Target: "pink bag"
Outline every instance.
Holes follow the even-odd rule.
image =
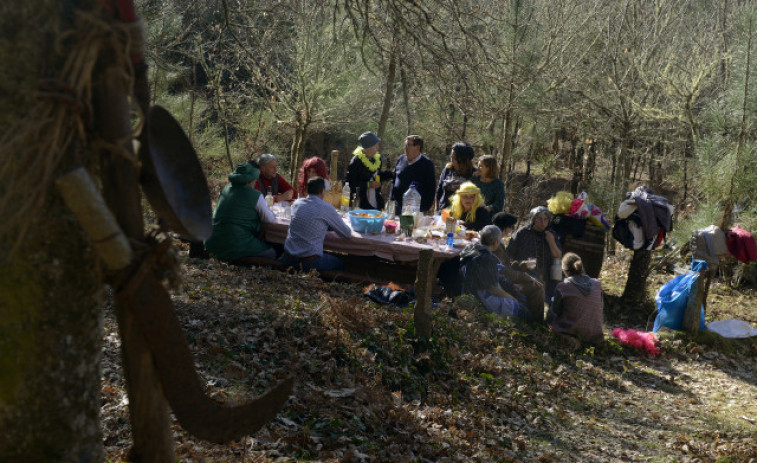
[[[658,341],[653,333],[639,331],[632,329],[626,329],[616,328],[611,331],[612,336],[618,339],[622,345],[644,350],[647,354],[655,356],[660,354],[660,350],[656,344]]]

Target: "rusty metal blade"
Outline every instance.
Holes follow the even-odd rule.
[[[195,368],[192,356],[167,291],[150,270],[133,279],[117,296],[132,312],[144,334],[154,359],[165,395],[180,424],[189,432],[199,438],[217,443],[224,443],[255,432],[276,416],[291,393],[294,379],[288,378],[260,397],[244,405],[229,407],[210,398],[205,394]]]

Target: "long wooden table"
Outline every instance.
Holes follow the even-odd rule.
[[[434,276],[443,261],[458,256],[461,248],[448,249],[439,243],[420,243],[413,240],[408,242],[401,235],[382,232],[377,234],[365,233],[358,233],[353,230],[349,238],[342,238],[334,232],[328,232],[324,240],[324,251],[344,254],[345,269],[350,271],[389,281],[412,284],[416,277],[416,267],[420,251],[424,249],[433,249],[433,267],[432,271]],[[264,239],[269,242],[283,244],[288,232],[289,220],[278,216],[274,223],[263,223]],[[349,220],[345,217],[345,222],[349,226]]]

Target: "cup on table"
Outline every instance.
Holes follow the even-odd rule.
[[[415,218],[413,214],[404,214],[400,216],[400,229],[404,232],[407,237],[411,236],[413,231]]]
[[[445,220],[445,231],[446,233],[450,233],[450,232],[454,233],[456,228],[457,223],[457,219],[453,216],[447,216]]]
[[[424,216],[422,212],[415,212],[414,215],[414,227],[417,228],[422,227],[423,225]]]

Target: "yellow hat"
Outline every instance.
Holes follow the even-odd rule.
[[[466,182],[462,184],[461,184],[458,190],[457,189],[457,194],[476,194],[480,193],[480,190],[474,183],[470,182]]]

